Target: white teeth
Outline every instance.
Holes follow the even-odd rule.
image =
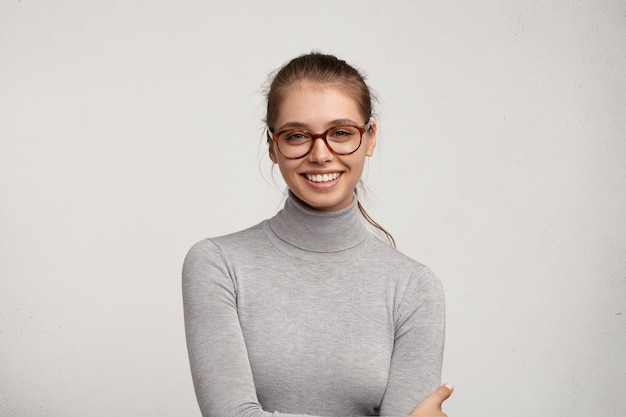
[[[314,182],[327,182],[332,181],[338,178],[341,174],[336,172],[335,173],[313,174],[305,174],[306,178],[311,181]]]

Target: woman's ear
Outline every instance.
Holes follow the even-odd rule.
[[[371,121],[370,124],[370,128],[365,134],[367,139],[366,146],[366,156],[368,156],[369,157],[373,155],[374,150],[376,146],[376,141],[377,125],[375,121]]]
[[[275,151],[275,142],[272,140],[268,138],[268,153],[269,157],[272,161],[272,162],[276,164],[277,163],[277,159]]]

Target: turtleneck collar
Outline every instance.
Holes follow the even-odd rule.
[[[354,247],[365,241],[369,233],[361,221],[356,196],[348,207],[337,211],[321,211],[310,208],[289,192],[284,208],[269,220],[269,225],[274,234],[281,240],[297,248],[307,251],[325,253],[343,251]]]

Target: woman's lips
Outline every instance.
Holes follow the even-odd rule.
[[[325,189],[333,187],[339,180],[343,172],[328,172],[326,173],[306,173],[301,175],[307,180],[307,184],[312,187],[318,189]]]

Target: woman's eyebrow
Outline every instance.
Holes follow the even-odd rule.
[[[294,121],[290,121],[280,126],[277,130],[278,131],[289,129],[303,129],[310,130],[309,126],[306,123]],[[329,122],[327,124],[328,127],[339,126],[355,126],[358,124],[354,121],[346,118],[336,119]]]
[[[330,127],[335,126],[356,126],[357,124],[356,122],[350,119],[344,119],[336,119],[328,123],[329,128]]]
[[[277,130],[280,131],[287,129],[295,129],[293,128],[302,129],[306,129],[308,126],[304,123],[295,121],[291,121],[284,124],[280,126]]]

